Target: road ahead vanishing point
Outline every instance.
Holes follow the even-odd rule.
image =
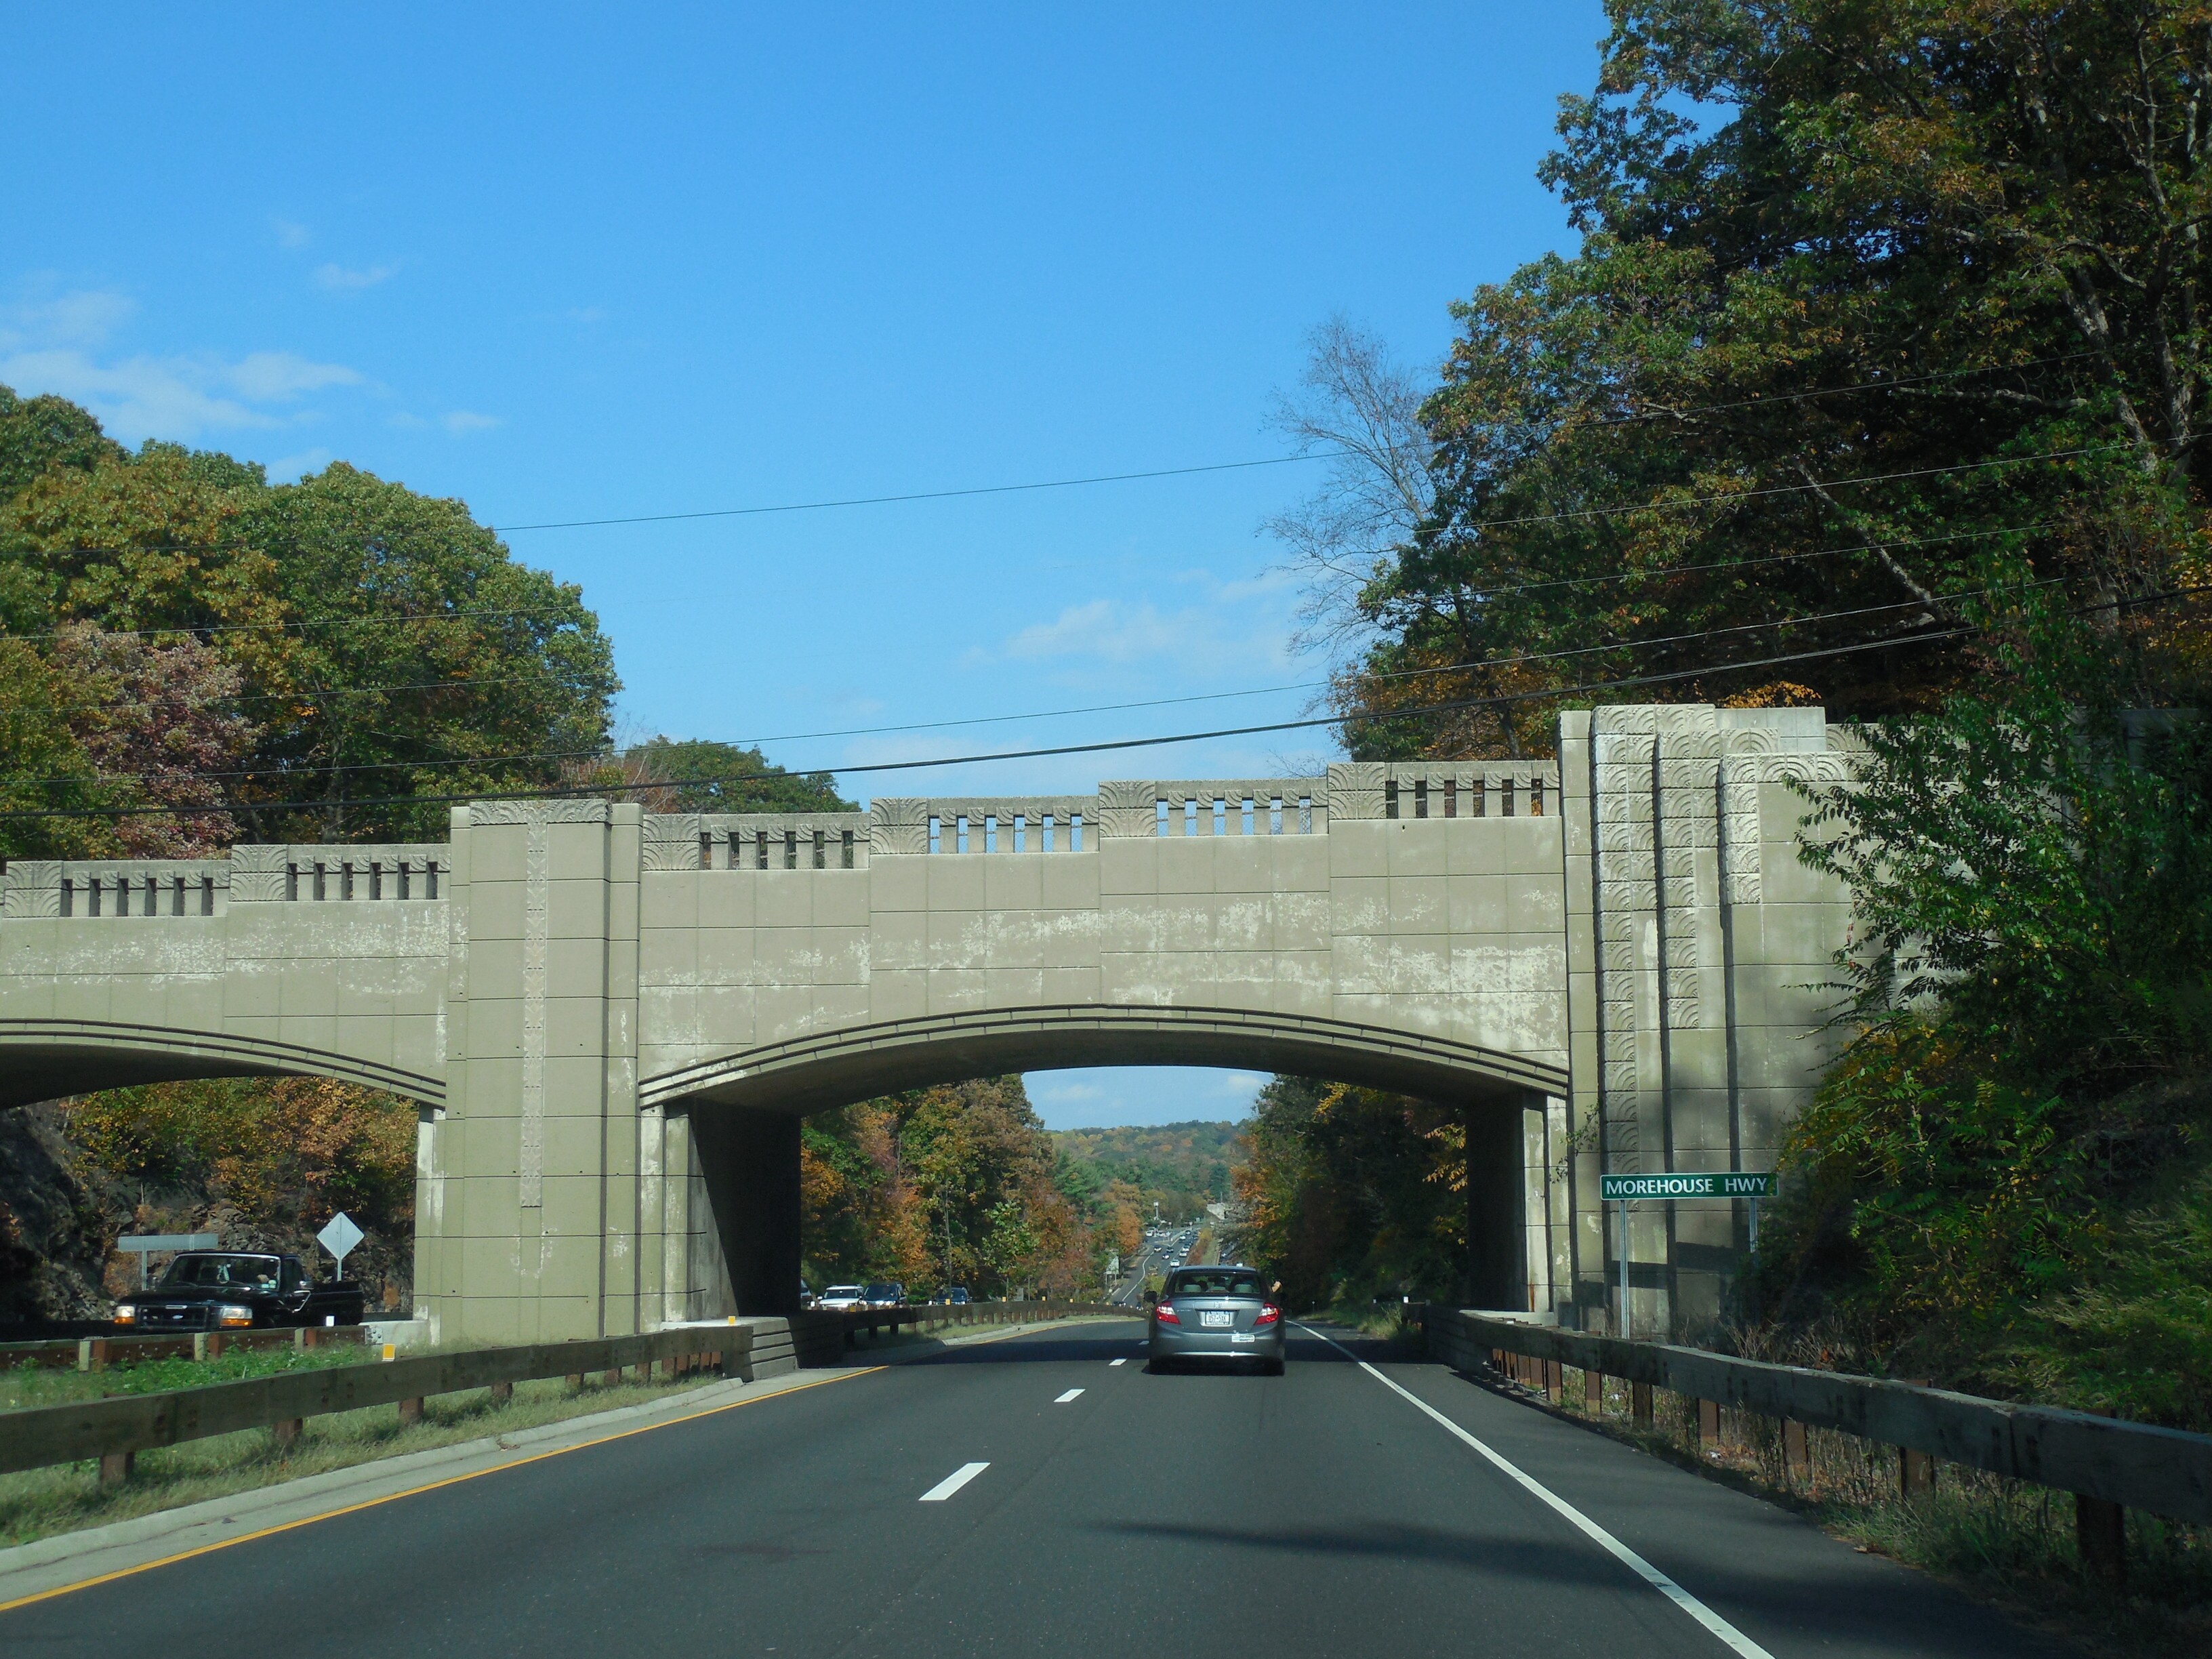
[[[1346,1333],[1297,1329],[1286,1376],[1147,1373],[1137,1322],[1109,1321],[980,1344],[804,1388],[377,1503],[0,1611],[0,1649],[11,1654],[229,1656],[298,1648],[352,1659],[602,1658],[640,1651],[824,1656],[1230,1652],[1349,1659],[1491,1650],[1558,1659],[2015,1657],[2038,1645],[1921,1575],[1850,1549],[1786,1512],[1486,1390],[1437,1365],[1389,1363]]]

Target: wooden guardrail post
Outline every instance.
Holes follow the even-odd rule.
[[[418,1425],[422,1421],[424,1414],[424,1398],[420,1395],[400,1400],[398,1403],[398,1419],[403,1427]]]
[[[106,1369],[108,1355],[108,1340],[104,1337],[89,1337],[80,1340],[77,1368],[82,1373]]]
[[[1584,1397],[1583,1405],[1586,1413],[1594,1416],[1601,1416],[1603,1411],[1603,1373],[1586,1368],[1583,1372]]]
[[[1653,1392],[1650,1384],[1638,1382],[1631,1382],[1631,1415],[1634,1427],[1649,1431],[1654,1425]]]
[[[279,1452],[287,1454],[297,1445],[304,1432],[304,1419],[296,1417],[276,1420],[271,1426],[272,1438]]]
[[[1809,1448],[1806,1426],[1800,1422],[1785,1419],[1782,1425],[1783,1452],[1785,1476],[1810,1477]]]
[[[1721,1407],[1717,1401],[1701,1399],[1697,1401],[1698,1409],[1697,1417],[1698,1437],[1701,1449],[1709,1449],[1718,1447],[1721,1437]]]
[[[105,1489],[122,1485],[131,1478],[135,1468],[135,1453],[131,1451],[104,1454],[99,1460],[99,1485]]]
[[[1936,1468],[1933,1458],[1924,1452],[1901,1446],[1899,1450],[1899,1494],[1907,1500],[1933,1490],[1936,1483]],[[1925,1388],[1932,1386],[1932,1378],[1904,1379],[1911,1387]]]
[[[503,1407],[512,1402],[514,1396],[514,1385],[512,1382],[502,1381],[491,1383],[489,1389],[489,1401],[494,1407]]]
[[[2122,1584],[2126,1577],[2125,1512],[2120,1504],[2077,1493],[2075,1499],[2077,1549],[2083,1565],[2093,1576],[2112,1586]]]

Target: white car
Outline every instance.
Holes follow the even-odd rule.
[[[817,1310],[837,1311],[863,1309],[868,1305],[866,1289],[860,1285],[837,1285],[828,1287],[816,1300],[814,1305]]]

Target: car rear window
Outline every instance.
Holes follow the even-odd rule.
[[[1172,1279],[1167,1294],[1173,1297],[1260,1297],[1262,1290],[1256,1274],[1248,1271],[1211,1269],[1178,1273]]]
[[[238,1255],[193,1255],[177,1257],[163,1277],[161,1288],[189,1288],[238,1286],[268,1291],[277,1290],[280,1262],[273,1256]]]

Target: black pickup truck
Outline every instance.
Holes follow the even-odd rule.
[[[113,1319],[118,1328],[155,1332],[359,1324],[365,1315],[365,1297],[359,1283],[340,1280],[318,1285],[298,1258],[284,1254],[198,1250],[178,1255],[154,1289],[120,1299]]]

